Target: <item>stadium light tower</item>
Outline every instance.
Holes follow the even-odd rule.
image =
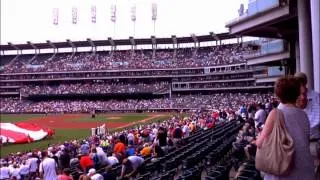
[[[53,55],[47,60],[52,60],[56,55],[58,53],[58,49],[50,40],[46,40],[46,42],[50,45],[53,50]]]
[[[135,51],[136,43],[134,37],[130,36],[129,38],[131,45],[131,49],[133,53]]]
[[[195,44],[194,44],[196,49],[197,45],[198,43],[199,45],[199,42],[197,36],[193,33],[192,32],[191,36]]]
[[[111,10],[111,15],[110,19],[113,23],[113,27],[114,25],[113,30],[113,36],[115,39],[116,24],[116,5],[114,1],[114,5],[113,3],[110,8]]]
[[[171,37],[172,39],[173,47],[174,51],[173,58],[176,59],[177,50],[178,46],[176,35],[172,35]]]
[[[133,23],[133,36],[135,36],[135,27],[136,23],[135,25],[136,21],[136,6],[134,3],[131,8],[131,19]]]
[[[156,37],[154,36],[155,35],[151,36],[152,47],[153,53],[152,54],[152,58],[155,59],[155,55],[157,47]]]
[[[89,38],[87,38],[87,41],[91,47],[91,50],[92,54],[90,54],[94,56],[96,53],[97,48],[93,41]]]
[[[113,55],[113,53],[116,48],[116,45],[114,41],[111,37],[108,37],[108,40],[111,46],[111,58]]]
[[[152,5],[152,14],[153,28],[153,34],[155,35],[156,30],[156,26],[157,14],[157,6],[156,2],[153,2]]]
[[[191,36],[194,42],[194,49],[195,47],[193,54],[195,57],[197,55],[198,47],[197,45],[199,44],[198,40],[195,34],[193,33],[192,32]]]

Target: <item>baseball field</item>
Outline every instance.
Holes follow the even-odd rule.
[[[91,115],[87,114],[64,114],[54,115],[32,114],[0,114],[1,122],[20,122],[35,123],[42,126],[54,129],[55,135],[51,137],[39,141],[26,144],[11,144],[2,146],[0,152],[1,158],[9,153],[22,152],[30,150],[47,148],[51,144],[62,143],[67,140],[81,139],[87,137],[91,135],[91,128],[92,128],[106,124],[108,131],[113,131],[134,126],[138,124],[143,124],[153,122],[167,120],[171,115],[167,113],[122,113],[110,113],[108,114],[98,114],[95,119],[91,119]]]

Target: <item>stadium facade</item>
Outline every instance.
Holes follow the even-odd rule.
[[[167,98],[191,95],[206,95],[214,93],[263,92],[271,92],[276,79],[279,75],[284,74],[287,69],[283,64],[277,64],[273,67],[251,65],[247,59],[254,57],[255,61],[269,61],[262,58],[272,58],[279,53],[288,54],[286,42],[282,40],[244,42],[241,36],[234,36],[227,33],[219,34],[209,33],[209,35],[184,37],[158,38],[135,39],[131,37],[127,39],[113,40],[113,39],[93,41],[92,40],[73,42],[69,39],[65,42],[51,42],[34,44],[30,42],[26,44],[10,44],[1,46],[2,51],[9,51],[16,50],[18,54],[2,56],[1,91],[1,97],[18,97],[22,100],[38,101],[42,100],[79,100],[142,99]],[[22,50],[34,49],[35,54],[22,54]],[[72,48],[70,53],[59,52],[62,48]],[[141,45],[146,45],[152,49],[136,49]],[[273,49],[269,44],[276,44],[282,48]],[[120,46],[132,47],[127,50],[118,50]],[[39,53],[51,48],[54,53]],[[108,47],[108,51],[98,51],[102,47]],[[82,48],[91,49],[86,52],[78,52]],[[162,45],[167,45],[165,49],[156,48]],[[65,89],[66,85],[68,89],[61,93],[61,88]],[[225,44],[232,40],[237,43]],[[98,87],[103,90],[95,91]],[[182,47],[188,43],[189,47]],[[115,90],[121,86],[122,90]],[[171,108],[177,108],[170,105]]]

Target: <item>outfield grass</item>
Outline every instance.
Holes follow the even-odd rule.
[[[54,137],[35,142],[28,144],[12,144],[1,147],[0,152],[1,157],[5,156],[10,153],[19,152],[23,152],[36,149],[43,149],[47,148],[49,144],[58,144],[62,143],[67,140],[82,139],[89,136],[92,132],[88,129],[55,129],[55,135]],[[113,122],[136,122],[147,118],[151,116],[151,114],[118,114],[113,117],[120,117],[120,119],[113,119],[112,123]],[[1,115],[1,122],[14,122],[26,120],[30,118],[45,116],[43,115],[28,115]],[[170,114],[162,116],[153,118],[146,122],[147,123],[162,121],[168,119],[170,116]],[[79,122],[88,121],[92,122],[93,120],[88,115],[88,118],[84,117],[79,117],[71,121]],[[98,115],[94,121],[109,121],[105,115]],[[116,128],[115,129],[111,129],[108,131],[120,131],[124,128]],[[136,124],[130,126],[132,127],[138,125]],[[128,127],[124,127],[126,128],[130,128]]]
[[[47,148],[49,144],[53,144],[62,143],[67,140],[79,139],[87,137],[89,135],[90,131],[89,129],[75,129],[70,132],[70,129],[56,129],[55,131],[55,135],[53,138],[49,138],[39,141],[34,142],[29,144],[10,144],[5,146],[1,148],[1,157],[5,156],[10,153],[15,152],[22,152],[37,149],[42,149]],[[72,134],[72,136],[65,136],[68,134]]]
[[[0,114],[0,118],[1,122],[16,122],[25,120],[33,118],[37,118],[45,115],[41,114]]]
[[[95,119],[92,119],[91,116],[86,117],[82,117],[75,119],[70,120],[70,121],[79,122],[90,122],[94,121],[99,122],[125,122],[127,123],[142,120],[147,118],[151,116],[147,115],[132,115],[112,116],[109,115],[108,118],[106,115],[100,114],[96,116]],[[119,119],[114,119],[111,117],[119,117]]]

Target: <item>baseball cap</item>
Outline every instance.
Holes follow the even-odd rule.
[[[88,176],[96,173],[96,170],[93,168],[91,168],[88,172],[87,176],[88,174]]]

